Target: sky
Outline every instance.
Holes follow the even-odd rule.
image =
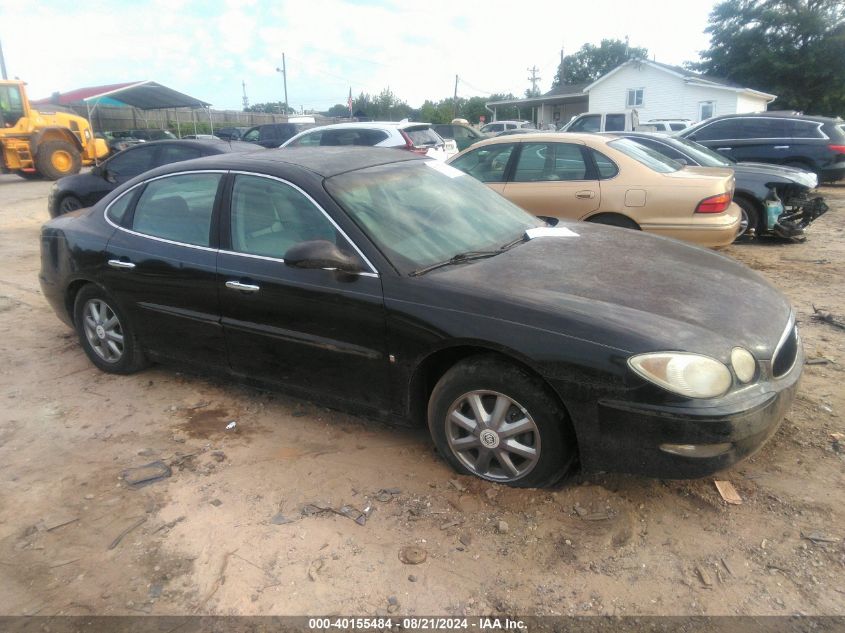
[[[215,109],[242,109],[243,81],[250,104],[283,100],[282,53],[286,59],[288,100],[294,108],[325,110],[337,103],[346,103],[349,90],[377,94],[386,88],[415,108],[426,99],[438,100],[453,95],[458,74],[458,96],[467,97],[509,92],[520,97],[529,86],[529,68],[537,66],[540,91],[549,90],[563,51],[569,55],[586,43],[598,44],[603,38],[629,38],[630,44],[647,48],[655,60],[673,65],[695,60],[710,40],[704,32],[713,0],[679,0],[674,3],[618,0],[508,2],[367,0],[361,1],[323,0],[124,0],[78,2],[42,0],[36,3],[0,2],[0,38],[9,76],[26,80],[30,99],[83,87],[131,81],[153,80],[213,104]]]

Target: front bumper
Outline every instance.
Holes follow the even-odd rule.
[[[655,405],[614,401],[602,401],[598,403],[596,445],[582,455],[584,470],[606,470],[667,479],[680,479],[704,477],[726,468],[754,453],[776,432],[796,393],[803,365],[803,354],[799,347],[795,363],[789,373],[746,396],[734,397],[729,404],[719,404],[715,406]],[[687,455],[668,451],[678,446],[688,448]]]

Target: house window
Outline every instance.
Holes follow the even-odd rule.
[[[627,96],[626,107],[638,107],[643,105],[644,88],[639,88],[635,89],[627,89]]]
[[[699,103],[699,120],[702,121],[710,118],[715,115],[715,101],[703,101]]]

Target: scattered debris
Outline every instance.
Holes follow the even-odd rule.
[[[133,489],[140,488],[160,480],[170,477],[172,473],[171,467],[161,461],[155,461],[140,467],[127,469],[121,473],[121,477],[128,486]]]
[[[498,533],[503,534],[505,534],[509,532],[509,526],[507,522],[503,520],[500,520],[497,524],[497,529]]]
[[[76,559],[64,560],[54,563],[49,566],[52,569],[64,566],[70,564],[71,564],[80,560],[79,558]]]
[[[830,434],[831,443],[831,447],[834,452],[841,453],[845,453],[845,434],[836,432]]]
[[[807,533],[801,532],[801,538],[808,540],[814,543],[837,543],[840,539],[836,537],[832,537],[816,531]]]
[[[51,531],[78,521],[80,517],[66,514],[61,514],[43,520],[42,524],[45,531]]]
[[[712,579],[707,571],[700,565],[696,566],[695,570],[698,577],[704,587],[712,587],[713,583]]]
[[[236,428],[237,424],[237,422],[235,421],[231,421],[226,425],[225,430],[232,430]]]
[[[282,525],[292,523],[296,521],[296,519],[286,517],[282,512],[278,512],[275,516],[271,518],[270,522],[275,525]]]
[[[581,516],[586,521],[596,521],[607,520],[611,517],[608,513],[604,512],[596,512],[592,513]]]
[[[455,520],[450,520],[443,523],[440,527],[441,530],[446,530],[452,527],[454,527],[462,524],[464,522],[460,519],[453,519]]]
[[[412,574],[408,576],[408,580],[411,582],[417,582],[418,579],[416,575]]]
[[[388,607],[387,609],[388,613],[392,614],[399,610],[399,604],[398,599],[394,596],[390,596],[388,599]]]
[[[115,549],[120,543],[124,537],[144,523],[148,518],[144,516],[139,518],[128,527],[121,532],[111,543],[107,549],[111,550]]]
[[[219,499],[216,498],[212,500],[209,503],[214,506],[217,507],[221,506],[223,502]]]
[[[463,545],[467,547],[471,545],[472,541],[472,537],[470,533],[468,532],[464,532],[459,536],[459,540]]]
[[[720,560],[722,564],[725,569],[731,576],[735,576],[734,570],[727,560],[723,557]]]
[[[213,451],[211,452],[211,456],[218,462],[222,462],[226,460],[226,456],[224,452],[219,450],[217,451]]]
[[[376,499],[381,502],[388,502],[401,493],[401,490],[398,488],[388,488],[386,489],[380,489],[376,494]]]
[[[420,564],[426,561],[427,557],[427,553],[425,549],[415,546],[406,546],[399,550],[398,556],[400,561],[405,564],[416,565]]]
[[[841,329],[845,329],[845,321],[835,318],[831,313],[820,310],[813,305],[814,314],[810,318],[816,321],[824,322],[828,324]]]
[[[452,479],[448,482],[459,492],[464,492],[467,490],[466,486],[462,484],[459,480],[455,479]]]
[[[183,521],[188,517],[184,516],[180,516],[180,517],[172,521],[163,524],[155,530],[154,530],[153,534],[157,533],[162,530],[167,529],[172,529],[177,524]]]
[[[573,508],[578,515],[578,516],[584,518],[588,513],[589,515],[589,511],[581,506],[577,503],[573,506]]]
[[[310,565],[308,571],[308,576],[311,581],[317,581],[318,576],[318,572],[323,568],[324,564],[324,560],[321,558],[313,560]]]
[[[818,358],[807,358],[805,361],[805,365],[826,365],[830,363],[829,359],[822,357]]]
[[[492,488],[492,487],[485,490],[485,495],[489,501],[494,502],[500,492],[496,488]]]
[[[714,483],[716,488],[724,501],[729,504],[736,505],[740,505],[744,502],[731,482],[723,480],[715,480]]]
[[[316,515],[331,512],[351,519],[361,526],[365,525],[367,520],[371,515],[374,509],[371,505],[367,504],[362,511],[350,505],[344,505],[339,508],[335,508],[328,504],[320,502],[310,502],[303,505],[301,509],[301,514],[303,517]]]
[[[84,497],[85,500],[93,500],[95,497],[95,495],[91,494],[86,494]]]

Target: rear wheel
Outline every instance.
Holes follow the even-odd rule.
[[[601,213],[586,219],[587,223],[588,222],[637,230],[641,230],[638,224],[629,218],[620,214],[612,213]]]
[[[61,140],[43,142],[38,148],[35,161],[37,170],[47,179],[56,180],[65,176],[78,173],[81,167],[81,156],[78,150],[71,142]]]
[[[757,236],[761,235],[761,216],[760,211],[754,203],[747,199],[742,197],[735,197],[734,202],[740,207],[741,213],[741,218],[740,231],[737,236],[737,240],[741,237]]]
[[[488,480],[517,487],[537,487],[550,485],[565,475],[576,459],[577,451],[575,437],[565,412],[545,385],[537,378],[518,366],[493,357],[473,357],[460,362],[445,373],[432,391],[428,408],[429,428],[437,449],[456,470]]]
[[[100,369],[109,373],[126,374],[135,372],[144,367],[146,363],[143,353],[136,339],[130,323],[111,296],[97,286],[91,284],[82,288],[76,298],[74,306],[74,321],[81,345],[91,361]]]

